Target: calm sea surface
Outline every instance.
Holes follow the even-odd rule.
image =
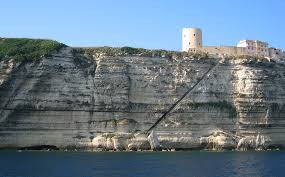
[[[259,152],[24,152],[0,151],[0,176],[50,177],[96,176],[109,177],[131,177],[135,176],[144,177],[173,177],[177,176],[181,177],[196,176],[215,176],[219,177],[226,176],[267,176],[285,176],[285,151]]]

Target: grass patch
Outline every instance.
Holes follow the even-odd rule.
[[[122,48],[109,47],[105,46],[103,47],[83,48],[77,49],[81,51],[79,52],[85,53],[90,56],[96,55],[111,56],[132,56],[153,57],[160,57],[172,59],[179,58],[184,58],[186,57],[198,59],[208,59],[209,57],[207,53],[198,52],[196,53],[192,53],[176,51],[165,50],[159,49],[155,50],[139,48],[127,47],[120,47]]]
[[[37,61],[44,57],[45,57],[49,56],[52,51],[59,50],[62,46],[63,48],[64,44],[51,40],[39,39],[17,38],[0,38],[0,61],[12,59],[15,59],[16,62],[29,61]]]

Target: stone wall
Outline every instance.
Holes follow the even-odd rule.
[[[246,48],[241,47],[227,46],[206,46],[200,49],[193,49],[195,48],[188,50],[191,52],[196,52],[198,51],[207,53],[211,55],[219,57],[224,56],[234,56],[243,55],[247,55],[249,54],[246,49]]]

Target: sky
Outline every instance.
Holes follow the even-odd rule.
[[[187,27],[198,27],[202,29],[203,33],[203,43],[208,46],[217,45],[236,45],[240,39],[254,39],[267,41],[270,46],[285,49],[285,27],[284,18],[285,0],[0,0],[0,37],[20,37],[53,39],[71,46],[83,46],[87,47],[98,46],[111,46],[116,47],[127,46],[156,49],[181,50],[181,38],[182,28]]]

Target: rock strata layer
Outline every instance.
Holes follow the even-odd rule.
[[[172,105],[212,67],[217,65],[181,102],[178,107],[169,114],[153,129],[162,149],[209,149],[213,150],[230,149],[262,149],[285,148],[285,64],[269,61],[259,61],[248,59],[209,59],[179,58],[175,59],[134,56],[119,56],[115,57],[101,56],[87,56],[69,47],[65,47],[59,52],[38,62],[27,62],[16,65],[12,60],[0,63],[0,148],[19,148],[37,146],[51,146],[59,148],[77,148],[95,150],[99,149],[108,150],[148,150],[152,148],[148,138],[149,134],[145,133]]]

